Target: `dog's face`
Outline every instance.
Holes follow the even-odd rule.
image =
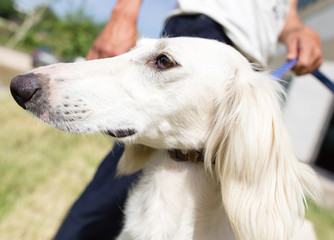
[[[113,58],[69,64],[58,64],[34,70],[28,74],[19,76],[12,81],[11,89],[14,96],[21,105],[47,123],[64,131],[84,133],[102,132],[122,139],[160,148],[202,148],[211,124],[209,119],[217,95],[221,94],[224,84],[224,79],[232,78],[235,73],[235,62],[245,61],[234,49],[215,41],[190,38],[176,38],[178,39],[141,40],[134,49],[123,55]]]

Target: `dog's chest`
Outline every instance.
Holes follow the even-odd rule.
[[[222,222],[227,220],[224,210],[221,205],[221,195],[218,187],[205,173],[202,163],[178,162],[171,160],[166,152],[159,152],[151,163],[144,171],[143,175],[137,184],[130,193],[125,212],[126,216],[126,223],[122,235],[125,237],[120,239],[156,239],[201,239],[202,234],[205,234],[205,239],[214,239],[214,236],[208,238],[208,234],[220,234],[222,225],[229,225]]]

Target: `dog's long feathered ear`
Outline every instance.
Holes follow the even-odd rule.
[[[117,175],[129,175],[138,171],[143,168],[148,161],[149,161],[151,156],[156,150],[152,148],[139,144],[135,144],[131,145],[126,145],[125,148],[124,152],[118,164],[117,169]]]
[[[298,218],[303,217],[304,211],[305,195],[316,200],[318,187],[315,174],[309,167],[296,160],[289,138],[281,118],[280,99],[283,92],[278,83],[274,82],[268,75],[250,70],[246,73],[236,72],[234,78],[227,81],[223,92],[217,102],[215,111],[216,117],[212,133],[209,137],[206,148],[205,164],[207,169],[217,178],[221,186],[223,205],[229,218],[232,227],[239,239],[254,239],[258,240],[289,239],[297,222]]]

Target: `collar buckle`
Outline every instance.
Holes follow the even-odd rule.
[[[172,150],[168,150],[169,153],[172,159],[173,159],[176,161],[185,162],[183,161],[196,162],[204,162],[204,156],[203,151],[191,150],[186,150],[174,149],[170,149]]]

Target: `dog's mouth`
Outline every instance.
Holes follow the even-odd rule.
[[[113,137],[118,138],[122,138],[126,137],[131,136],[137,133],[138,132],[134,129],[120,129],[113,131],[114,130],[110,130],[104,131],[104,133]]]

